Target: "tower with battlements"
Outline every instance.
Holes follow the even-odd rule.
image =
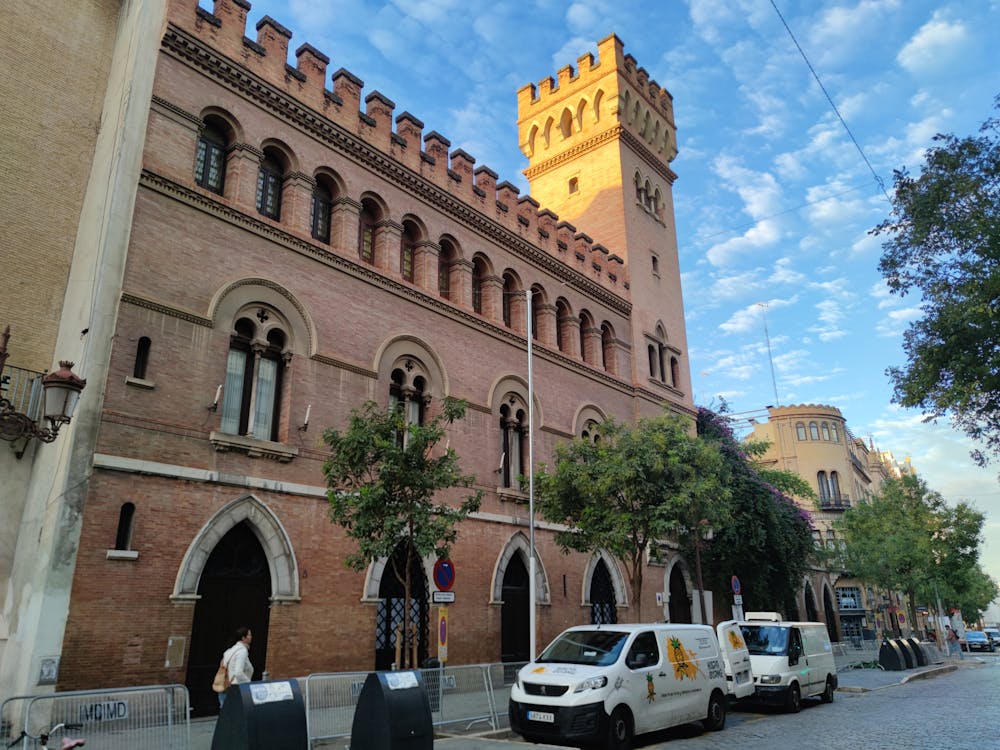
[[[667,401],[692,408],[672,193],[675,174],[669,166],[677,153],[672,97],[623,51],[623,42],[613,34],[598,43],[598,59],[589,53],[579,58],[576,70],[570,64],[558,70],[558,80],[548,77],[518,90],[518,126],[520,147],[530,162],[526,174],[532,196],[574,229],[623,257],[628,268],[632,309],[631,342],[634,385],[665,392]]]

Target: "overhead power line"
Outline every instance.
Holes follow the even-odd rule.
[[[884,182],[875,170],[841,114],[810,61],[782,14],[773,0],[770,0],[771,4],[810,71],[846,132],[873,176],[876,182],[886,199],[891,203],[891,199],[886,191]]]

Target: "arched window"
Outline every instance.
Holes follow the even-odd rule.
[[[440,243],[440,250],[438,256],[438,285],[439,295],[445,299],[450,299],[451,295],[451,269],[458,256],[457,250],[453,244],[447,239],[442,239]]]
[[[671,385],[676,388],[680,387],[680,377],[679,360],[675,357],[671,356],[670,361]]]
[[[832,438],[833,442],[839,442],[839,433],[838,428],[836,423],[831,423]]]
[[[278,434],[281,381],[287,356],[286,333],[274,324],[275,313],[261,306],[251,317],[241,317],[236,321],[230,341],[220,427],[223,433],[251,436],[260,440],[277,440]]]
[[[807,438],[805,423],[800,422],[796,424],[796,429],[797,439],[804,442]]]
[[[644,184],[643,194],[645,199],[644,206],[648,211],[652,211],[654,198],[652,188],[648,180]]]
[[[147,374],[151,344],[151,338],[144,336],[138,340],[133,371],[133,377],[139,379],[145,379]]]
[[[825,442],[830,440],[830,434],[829,430],[828,423],[823,421],[820,426],[821,428],[822,438]]]
[[[275,148],[266,148],[258,172],[256,203],[258,211],[262,214],[275,220],[280,220],[281,204],[281,195],[284,176],[286,170],[282,155]]]
[[[826,471],[819,471],[817,474],[817,479],[818,491],[821,505],[827,505],[830,501],[830,492]]]
[[[518,290],[517,282],[513,275],[509,273],[505,273],[503,279],[502,319],[505,326],[509,328],[513,327],[513,305],[514,295]]]
[[[839,477],[837,471],[831,471],[829,479],[830,483],[830,492],[832,500],[839,506],[843,503],[843,499],[841,496],[839,484]]]
[[[645,193],[645,189],[640,175],[637,171],[634,176],[634,180],[636,200],[640,205],[645,205],[646,198]]]
[[[330,182],[325,176],[319,176],[312,194],[310,223],[312,237],[324,243],[329,243],[330,235],[333,192]]]
[[[648,348],[649,374],[650,378],[657,378],[657,349],[655,345],[649,343]]]
[[[226,153],[229,144],[224,124],[215,118],[206,118],[198,139],[195,172],[195,177],[197,184],[218,194],[223,194],[224,190]]]
[[[411,369],[397,368],[392,371],[389,393],[389,410],[400,410],[403,417],[404,427],[397,435],[400,447],[405,446],[408,434],[408,428],[412,425],[420,425],[424,423],[426,406],[429,399],[427,392],[427,381],[422,375],[413,374],[411,362]]]
[[[532,319],[531,334],[532,338],[536,340],[539,338],[539,321],[544,303],[543,297],[541,291],[536,288],[532,290],[533,292],[531,298]]]
[[[376,230],[378,224],[381,220],[381,212],[378,205],[372,199],[366,198],[362,200],[362,205],[359,217],[359,257],[364,263],[375,264],[375,252]]]
[[[819,440],[819,434],[818,427],[816,422],[810,422],[809,425],[810,438],[813,440]]]
[[[135,505],[131,502],[124,502],[120,509],[119,518],[114,549],[121,551],[131,550],[131,545],[134,521]]]
[[[580,434],[582,438],[596,444],[600,442],[599,427],[598,423],[594,420],[590,419],[585,422],[584,427]]]
[[[582,311],[579,316],[580,336],[580,354],[583,361],[589,364],[595,364],[595,360],[598,352],[594,352],[592,347],[588,345],[588,341],[590,333],[594,326],[593,320],[586,311]]]
[[[571,112],[568,108],[564,110],[560,119],[560,127],[561,133],[564,139],[569,137],[572,133],[572,127],[573,117]]]
[[[603,559],[598,561],[593,573],[590,587],[591,619],[592,624],[617,624],[617,613],[613,584],[606,564]]]
[[[473,260],[472,283],[472,305],[475,312],[481,314],[483,313],[483,296],[484,284],[487,273],[487,269],[484,259],[477,257]]]
[[[414,281],[414,269],[415,249],[417,244],[420,239],[420,233],[418,227],[412,221],[404,221],[400,247],[400,273],[403,279],[411,282]]]
[[[613,329],[606,321],[601,327],[602,357],[602,366],[605,371],[615,374],[617,370],[615,358],[615,339]]]
[[[510,394],[500,408],[501,456],[501,487],[520,489],[521,478],[527,464],[527,408],[517,396]]]
[[[661,192],[658,187],[654,192],[652,208],[655,215],[660,216],[663,205]]]
[[[559,350],[565,352],[568,344],[567,326],[571,324],[571,313],[568,303],[563,299],[556,300],[556,343]]]

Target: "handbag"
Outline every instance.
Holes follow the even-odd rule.
[[[223,693],[227,690],[231,683],[228,676],[228,669],[225,662],[221,662],[213,680],[212,687],[213,691],[217,693]]]

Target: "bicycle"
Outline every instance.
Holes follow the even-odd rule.
[[[46,731],[42,731],[38,736],[30,735],[27,731],[22,730],[20,736],[10,743],[7,747],[12,748],[28,740],[32,740],[39,741],[39,750],[50,750],[48,744],[50,736],[60,731],[82,729],[83,724],[63,723],[59,723]],[[84,747],[85,743],[85,739],[67,737],[63,736],[59,750],[71,750],[74,748]]]

